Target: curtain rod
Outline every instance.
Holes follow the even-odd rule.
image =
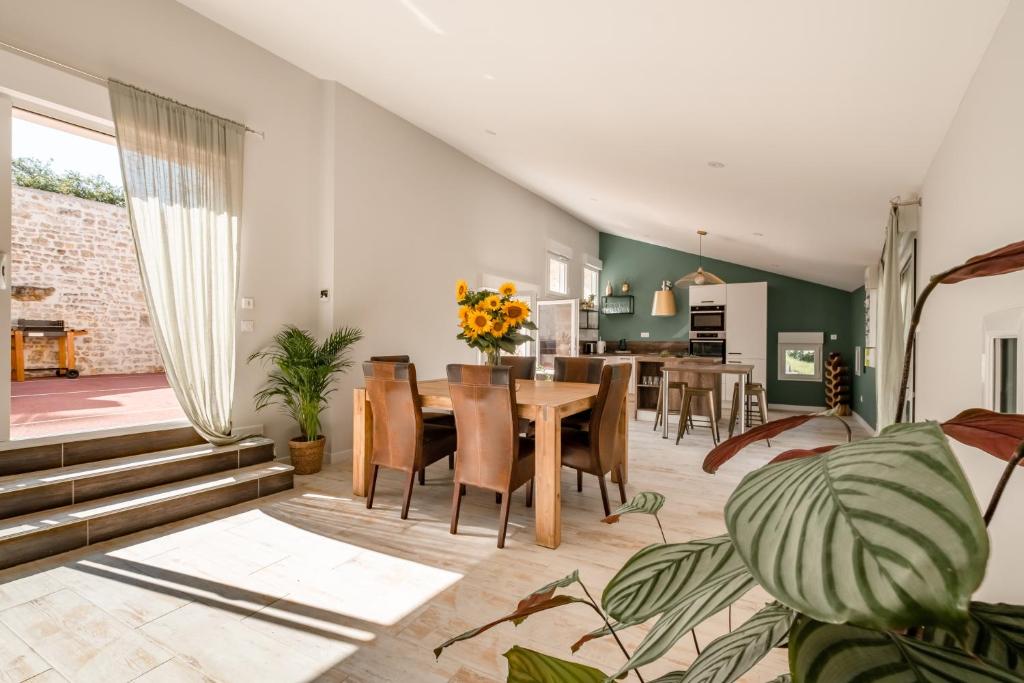
[[[37,61],[52,65],[64,70],[105,85],[112,81],[133,87],[146,93],[188,108],[243,127],[246,132],[251,133],[265,140],[265,133],[254,129],[245,124],[207,111],[152,92],[112,78],[105,78],[101,76],[55,60],[5,42],[0,41],[0,47],[22,54]]]
[[[898,196],[890,200],[890,205],[896,207],[900,207],[916,205],[917,206],[922,206],[922,199],[918,198],[913,200],[901,201],[901,198]]]

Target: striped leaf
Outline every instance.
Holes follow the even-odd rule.
[[[1024,675],[1024,607],[1016,605],[972,602],[969,608],[969,619],[965,637],[963,642],[968,651],[992,664]],[[958,641],[952,633],[939,629],[926,629],[924,639],[935,644],[947,647],[958,647]]]
[[[613,679],[626,672],[654,661],[663,655],[688,632],[707,618],[733,603],[757,584],[747,572],[737,575],[728,575],[707,580],[699,587],[687,593],[687,599],[662,615],[637,647],[628,661],[613,677]]]
[[[583,645],[592,640],[611,635],[612,631],[606,624],[582,636],[570,646],[571,652],[576,653]],[[611,626],[617,634],[631,625],[616,622],[612,622]]]
[[[661,494],[654,492],[641,492],[632,498],[629,502],[624,504],[617,509],[610,515],[602,520],[608,524],[612,524],[618,521],[623,514],[635,514],[635,513],[655,515],[663,506],[665,502],[665,497]]]
[[[769,683],[792,683],[792,677],[790,673],[785,673],[771,680]]]
[[[549,656],[530,649],[515,646],[503,655],[508,660],[508,683],[600,683],[606,679],[605,674],[595,668]]]
[[[710,643],[690,666],[678,683],[730,683],[738,679],[773,649],[785,641],[796,615],[791,609],[776,602],[766,606],[737,629],[718,638]]]
[[[759,583],[781,602],[822,622],[855,624],[877,629],[897,629],[917,625],[943,625],[958,631],[965,622],[969,597],[980,584],[988,558],[988,539],[974,496],[942,432],[935,422],[891,425],[877,437],[843,445],[818,456],[771,465],[748,474],[730,497],[724,515],[737,550]]]
[[[602,596],[602,606],[610,616],[626,624],[641,623],[681,603],[688,601],[691,592],[701,588],[710,580],[724,581],[737,577],[749,577],[749,572],[728,536],[722,536],[678,544],[661,544],[649,546],[632,556],[606,586]]]
[[[1020,683],[1020,676],[998,668],[958,649],[947,648],[885,631],[876,631],[843,624],[824,624],[802,615],[796,620],[790,636],[789,656],[791,673],[795,683],[860,683],[883,680],[888,683],[949,682],[992,683]]]
[[[649,683],[682,683],[686,674],[686,671],[674,671],[649,681]]]

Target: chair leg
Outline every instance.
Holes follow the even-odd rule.
[[[457,482],[453,488],[453,495],[450,528],[450,533],[453,535],[457,534],[458,523],[462,497],[465,487]]]
[[[504,548],[507,527],[510,509],[511,496],[511,492],[507,492],[507,494],[502,497],[502,501],[499,522],[499,532],[497,546],[499,549]]]
[[[626,493],[623,481],[623,478],[621,469],[621,465],[615,465],[616,477],[620,495],[620,500],[622,504],[626,504]]]
[[[501,493],[497,492],[495,494],[495,503],[497,504],[501,504],[503,499],[503,497]]]
[[[466,487],[464,484],[460,484],[459,488],[460,490],[460,496],[465,496],[467,491]]]
[[[371,509],[373,503],[377,478],[379,470],[379,466],[373,465],[371,479],[366,504],[367,509]]]
[[[418,475],[419,484],[422,486],[425,485],[426,478],[425,477],[425,466],[419,470]]]
[[[598,479],[605,515],[607,518],[611,513],[606,482],[603,475],[599,475]]]
[[[401,514],[401,519],[407,519],[413,490],[416,477],[416,471],[410,471],[408,477],[405,488],[403,504]]]
[[[526,507],[531,509],[533,502],[534,484],[534,480],[535,479],[531,478],[528,485],[526,496]]]
[[[732,438],[737,421],[737,416],[739,399],[738,392],[738,384],[733,391],[731,406],[729,426],[729,438]]]
[[[653,429],[655,431],[657,431],[662,419],[662,401],[663,389],[659,388],[657,395],[657,400],[655,412],[655,421]]]
[[[692,403],[692,394],[688,392],[685,395],[681,409],[680,420],[677,429],[676,439],[675,443],[678,444],[684,434],[686,429],[686,424],[689,422],[692,427],[691,407]]]
[[[452,453],[448,455],[448,467],[450,470],[454,470],[454,459],[455,455],[456,454]]]
[[[583,475],[581,470],[577,470],[577,491],[582,493],[583,487]]]
[[[714,393],[707,396],[712,435],[714,444],[718,445],[719,441],[718,418],[717,411],[715,405]]]

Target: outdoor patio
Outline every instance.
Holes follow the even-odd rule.
[[[83,376],[76,379],[54,378],[41,378],[11,383],[11,439],[22,439],[149,424],[185,418],[163,373]]]

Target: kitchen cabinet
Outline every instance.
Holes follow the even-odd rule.
[[[716,284],[712,285],[694,285],[689,288],[689,306],[728,305],[727,298],[727,287],[730,285],[722,284]]]
[[[627,414],[631,414],[635,412],[637,396],[637,365],[635,361],[635,356],[630,355],[616,356],[605,356],[605,364],[627,364],[631,365],[631,369],[627,399]]]
[[[767,359],[767,284],[763,282],[724,284],[727,288],[726,323],[726,358]]]

